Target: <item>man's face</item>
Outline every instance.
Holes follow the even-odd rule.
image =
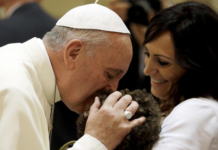
[[[86,106],[92,104],[97,93],[103,90],[116,90],[118,86],[119,81],[127,71],[132,58],[132,48],[131,41],[128,35],[125,39],[115,36],[112,41],[111,47],[102,46],[98,48],[94,57],[87,56],[86,50],[80,52],[82,53],[78,56],[72,73],[66,74],[64,83],[61,83],[61,87],[60,85],[59,88],[63,102],[66,104],[69,109],[78,113],[82,113],[85,110]]]

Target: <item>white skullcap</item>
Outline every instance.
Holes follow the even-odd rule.
[[[87,4],[89,5],[85,5],[74,8],[69,11],[61,18],[59,20],[56,24],[58,26],[62,26],[79,29],[93,29],[107,31],[113,32],[124,33],[130,34],[130,32],[120,17],[114,12],[108,8],[104,6],[97,4]]]

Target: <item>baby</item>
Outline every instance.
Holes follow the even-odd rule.
[[[153,98],[153,96],[144,89],[145,90],[136,90],[131,92],[128,89],[120,91],[122,95],[126,95],[127,94],[131,95],[133,100],[137,102],[139,105],[139,107],[135,114],[130,120],[143,116],[146,117],[146,120],[142,125],[134,127],[131,131],[125,138],[122,142],[115,150],[151,150],[156,141],[158,140],[161,129],[160,125],[161,115],[157,101]],[[87,119],[88,119],[88,115],[89,107],[86,112],[84,114],[80,115],[77,121],[78,136],[79,138],[84,135],[85,128]],[[101,104],[102,105],[103,104],[105,100],[111,92],[105,92],[98,96],[100,98]]]

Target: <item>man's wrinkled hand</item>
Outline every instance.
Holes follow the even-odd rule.
[[[125,111],[129,111],[134,115],[136,111],[138,108],[138,103],[134,101],[132,101],[132,97],[130,95],[126,95],[121,98],[122,94],[120,92],[116,91],[116,92],[112,93],[105,101],[102,107],[99,110],[100,104],[100,102],[98,98],[96,98],[94,104],[91,106],[88,119],[86,125],[85,134],[88,134],[94,137],[107,147],[108,150],[112,150],[116,148],[118,144],[120,144],[126,135],[130,132],[132,127],[142,124],[145,120],[145,117],[141,117],[137,119],[130,121],[127,119],[123,113]],[[119,97],[120,99],[118,102]]]

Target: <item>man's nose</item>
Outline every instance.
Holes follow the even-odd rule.
[[[107,87],[106,85],[106,90],[111,90],[116,91],[118,87],[119,80],[115,80],[113,81],[109,81]]]

